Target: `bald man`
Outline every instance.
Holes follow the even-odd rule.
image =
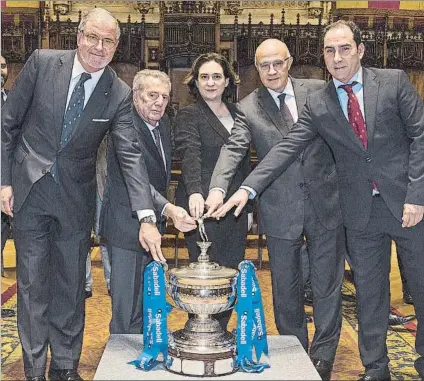
[[[341,289],[344,267],[344,233],[340,208],[335,164],[330,149],[321,138],[316,138],[298,157],[288,170],[280,176],[259,196],[260,221],[267,238],[272,280],[275,321],[280,334],[297,336],[306,350],[308,350],[308,338],[304,307],[300,248],[306,237],[310,254],[312,288],[314,296],[314,319],[316,331],[310,349],[310,356],[316,368],[324,380],[330,378],[341,329]],[[275,144],[282,140],[297,120],[304,106],[308,94],[320,89],[325,81],[297,79],[288,76],[293,59],[286,45],[277,39],[267,39],[257,47],[255,58],[255,64],[263,86],[255,90],[240,102],[240,113],[235,122],[231,136],[222,149],[212,177],[209,196],[206,202],[210,215],[222,203],[223,197],[239,164],[252,142],[260,161]]]

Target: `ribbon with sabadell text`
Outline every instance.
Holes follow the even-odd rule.
[[[260,373],[271,365],[259,362],[262,354],[268,355],[268,348],[265,319],[260,289],[253,262],[245,260],[239,264],[239,274],[237,280],[237,303],[235,307],[237,314],[237,330],[236,332],[237,346],[236,366],[242,371],[250,373]],[[254,347],[255,353],[256,361],[253,360],[252,351]]]
[[[130,363],[143,370],[149,371],[157,367],[161,368],[162,363],[157,360],[159,353],[163,353],[164,362],[168,362],[168,340],[167,317],[173,307],[166,301],[166,293],[164,273],[164,269],[160,263],[153,261],[146,266],[144,273],[143,304],[143,341],[144,345],[143,350],[139,357]]]

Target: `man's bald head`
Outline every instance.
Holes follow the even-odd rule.
[[[277,39],[268,39],[264,41],[257,47],[255,57],[255,66],[257,67],[261,81],[264,86],[278,92],[283,92],[288,80],[288,72],[292,63],[292,58],[290,55],[289,49],[285,43]]]
[[[269,54],[270,52],[274,52],[278,51],[285,55],[286,57],[290,56],[289,50],[286,44],[280,40],[272,38],[264,40],[261,44],[258,45],[258,46],[255,53],[255,66],[257,66],[258,58],[259,57],[260,57],[264,54]]]

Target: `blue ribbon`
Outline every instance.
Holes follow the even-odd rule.
[[[242,261],[239,265],[239,274],[237,280],[237,303],[235,307],[238,315],[236,336],[237,346],[236,366],[241,370],[248,373],[260,373],[271,365],[264,363],[258,363],[263,353],[268,356],[268,347],[265,320],[259,283],[256,275],[254,266],[251,261]],[[253,361],[252,354],[252,347],[254,348],[257,362]]]
[[[165,286],[164,271],[161,264],[154,261],[147,264],[144,274],[143,305],[143,341],[144,345],[143,350],[139,357],[135,360],[128,363],[146,371],[162,368],[161,364],[157,359],[159,353],[163,353],[164,361],[168,362],[168,342],[167,317],[173,307],[166,301],[166,291]]]

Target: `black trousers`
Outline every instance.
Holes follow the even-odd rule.
[[[424,222],[420,222],[417,226],[410,228],[402,228],[401,223],[392,214],[384,202],[383,196],[373,198],[370,220],[364,230],[358,231],[347,229],[347,241],[351,264],[354,274],[354,281],[356,289],[357,311],[359,326],[359,347],[361,358],[367,374],[376,378],[384,378],[389,376],[387,349],[386,343],[388,323],[388,311],[390,307],[390,287],[389,280],[391,249],[391,241],[395,241],[403,265],[410,292],[413,298],[417,318],[416,351],[420,356],[424,355],[424,257],[423,253],[424,243]],[[420,375],[424,378],[424,358],[420,357],[415,362],[415,366]]]
[[[17,316],[19,337],[22,345],[25,375],[29,377],[45,375],[48,348],[51,352],[50,369],[77,369],[82,347],[85,312],[84,286],[86,271],[86,260],[90,242],[90,229],[82,230],[80,226],[71,226],[69,217],[63,211],[64,200],[61,195],[58,186],[50,175],[46,175],[35,184],[21,209],[14,216],[14,236],[17,255],[17,282],[18,286],[17,299]]]
[[[112,312],[112,318],[110,324],[110,334],[137,334],[143,332],[143,295],[144,273],[145,267],[153,260],[147,251],[136,251],[128,250],[111,245],[107,245],[111,266],[111,278],[110,282],[111,290]]]
[[[341,292],[344,270],[345,251],[342,247],[345,243],[343,226],[328,231],[321,223],[308,197],[305,201],[304,226],[302,234],[296,240],[288,240],[267,236],[267,244],[269,253],[273,295],[273,302],[276,326],[281,335],[296,335],[307,352],[308,350],[308,335],[305,318],[303,277],[301,251],[305,235],[308,245],[311,277],[311,285],[314,297],[313,302],[314,323],[316,328],[313,340],[309,351],[310,357],[333,362],[340,337],[342,320],[341,307]]]
[[[2,277],[4,274],[4,266],[3,251],[11,229],[11,217],[2,212],[1,215],[1,271]]]

